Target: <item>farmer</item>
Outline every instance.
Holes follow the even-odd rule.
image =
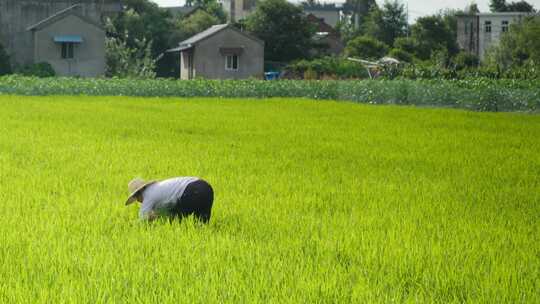
[[[137,177],[128,183],[128,188],[130,195],[125,204],[128,205],[136,201],[142,203],[139,213],[140,219],[152,221],[161,216],[166,216],[170,218],[180,217],[181,218],[193,214],[196,218],[205,223],[209,222],[213,200],[213,188],[205,181],[195,177],[177,177],[159,181],[145,181]]]

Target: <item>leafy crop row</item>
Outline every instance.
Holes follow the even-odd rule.
[[[380,80],[338,81],[330,80],[308,81],[285,80],[279,81],[244,80],[196,80],[188,81],[166,80],[104,79],[54,78],[34,78],[15,76],[0,77],[0,94],[31,95],[80,95],[103,96],[147,96],[170,97],[224,97],[237,98],[302,97],[316,99],[344,100],[376,104],[403,104],[456,107],[482,111],[537,111],[540,107],[540,80],[495,80],[482,78],[467,80]]]

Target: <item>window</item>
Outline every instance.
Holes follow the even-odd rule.
[[[239,63],[238,56],[239,55],[227,55],[226,58],[226,62],[225,69],[234,71],[238,70]]]
[[[487,33],[491,33],[492,29],[492,22],[490,21],[485,21],[485,32]]]
[[[501,26],[502,33],[503,32],[508,32],[509,26],[509,21],[502,21]]]
[[[73,59],[74,57],[74,43],[72,42],[65,42],[61,44],[62,49],[61,52],[61,58],[64,59]]]
[[[464,33],[467,34],[468,34],[468,23],[465,23],[464,26]]]

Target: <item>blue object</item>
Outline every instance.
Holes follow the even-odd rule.
[[[82,43],[83,41],[82,37],[81,36],[73,35],[64,35],[62,36],[54,36],[54,42],[59,43]]]
[[[265,79],[268,80],[275,80],[279,79],[280,75],[280,72],[266,72],[265,75]]]

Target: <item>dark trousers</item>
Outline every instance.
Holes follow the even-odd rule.
[[[181,219],[192,214],[199,220],[204,223],[208,222],[210,218],[214,195],[212,187],[204,180],[197,180],[197,181],[190,183],[186,188],[183,194],[177,203],[173,213]]]

